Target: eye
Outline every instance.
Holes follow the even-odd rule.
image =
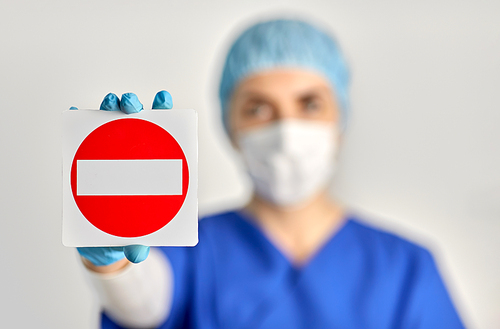
[[[302,109],[305,113],[310,114],[314,114],[318,113],[321,109],[322,108],[322,104],[320,100],[316,97],[309,97],[302,100]]]
[[[272,109],[270,105],[266,103],[255,103],[246,108],[244,112],[245,116],[252,119],[264,120],[269,119],[272,115]]]

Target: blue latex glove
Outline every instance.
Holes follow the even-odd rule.
[[[148,256],[150,247],[141,245],[130,245],[121,247],[79,247],[77,249],[81,256],[87,259],[93,264],[97,266],[104,266],[112,264],[126,257],[130,262],[137,263],[144,261]],[[121,101],[114,93],[109,93],[103,100],[100,106],[100,110],[111,111],[121,111],[127,114],[137,113],[143,110],[143,106],[136,95],[132,93],[123,93]],[[173,104],[171,95],[166,91],[161,91],[156,94],[153,103],[152,109],[171,109]],[[71,107],[70,110],[79,110],[75,107]]]
[[[120,100],[117,95],[113,93],[109,93],[103,100],[100,106],[100,110],[111,111],[121,111],[127,114],[137,113],[143,110],[143,106],[140,102],[137,96],[133,93],[126,93],[122,95],[122,99]],[[158,92],[153,100],[152,109],[170,109],[173,107],[173,103],[171,95],[167,91],[163,90]],[[78,110],[77,107],[72,106],[69,110]]]
[[[133,93],[127,93],[123,94],[121,100],[113,93],[109,93],[103,100],[100,106],[100,110],[111,111],[121,111],[127,114],[137,113],[143,110],[143,106],[140,102],[137,96]]]
[[[152,105],[152,109],[170,109],[173,107],[173,103],[171,95],[167,91],[163,90],[158,92],[155,97]]]
[[[121,111],[127,114],[137,113],[143,110],[143,106],[136,95],[133,93],[127,93],[123,94],[121,100],[113,93],[108,93],[103,100],[100,106],[100,110],[111,111]],[[152,109],[171,109],[173,104],[171,95],[166,91],[162,90],[156,94],[153,102]]]
[[[138,245],[128,245],[130,246],[118,247],[81,247],[77,248],[80,255],[89,260],[93,264],[97,266],[104,266],[112,264],[126,257],[130,262],[135,263],[139,263],[145,260],[149,254],[150,249],[148,246]]]

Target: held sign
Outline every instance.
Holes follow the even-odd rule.
[[[197,119],[194,110],[151,110],[129,115],[118,112],[110,112],[91,110],[72,110],[63,113],[63,172],[64,176],[63,197],[63,243],[68,246],[100,246],[133,244],[156,245],[193,245],[197,243]]]

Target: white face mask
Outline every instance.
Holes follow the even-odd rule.
[[[239,146],[257,194],[264,199],[276,205],[285,206],[297,205],[306,201],[327,185],[335,169],[335,158],[338,148],[338,131],[335,124],[317,121],[297,120],[285,120],[269,124],[264,127],[253,129],[240,133],[237,137],[237,142]]]

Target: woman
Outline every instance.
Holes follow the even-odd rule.
[[[118,248],[79,248],[104,307],[102,323],[104,328],[136,327],[181,328],[463,328],[430,255],[426,250],[403,239],[368,226],[352,216],[328,196],[327,188],[335,168],[335,157],[347,117],[347,68],[336,43],[324,32],[304,22],[289,20],[275,20],[254,25],[243,33],[233,45],[227,57],[220,85],[220,96],[225,127],[234,146],[242,155],[255,188],[254,196],[245,208],[200,220],[198,245],[193,248],[156,248],[141,265],[131,266],[125,257],[137,263],[147,256],[148,248],[141,246]],[[122,110],[133,111],[142,109],[137,100],[128,94],[122,101]],[[107,96],[101,108],[115,110],[120,106],[116,97]],[[170,107],[164,93],[155,98],[156,107]]]

